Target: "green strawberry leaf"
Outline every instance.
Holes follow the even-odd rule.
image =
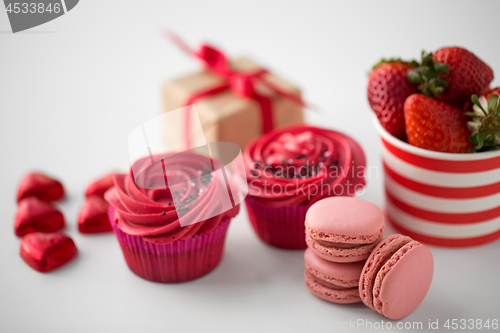
[[[449,84],[447,81],[440,77],[440,74],[448,74],[449,69],[449,65],[437,62],[433,58],[432,53],[424,50],[422,53],[421,63],[412,64],[416,66],[416,70],[408,72],[408,79],[410,82],[420,85],[416,88],[424,95],[430,97],[435,97],[441,94],[448,88]]]
[[[478,115],[472,112],[465,112],[464,114],[473,118],[481,122],[481,126],[478,132],[469,137],[469,141],[475,144],[475,151],[485,151],[500,148],[496,140],[497,136],[500,138],[500,97],[496,95],[493,95],[488,102],[487,110],[484,109],[479,100],[478,96],[474,94],[471,97],[471,101],[483,111],[485,115]]]
[[[410,64],[414,67],[416,68],[420,65],[419,64],[416,60],[412,60],[411,62],[410,60]]]
[[[482,149],[485,150],[491,150],[488,148],[495,148],[499,146],[495,143],[495,136],[488,134],[487,133],[485,138],[483,135],[483,144]]]
[[[499,96],[495,94],[493,94],[488,102],[488,110],[494,112],[497,106],[497,104],[499,100]]]
[[[424,50],[422,52],[422,66],[432,67],[433,66],[433,62],[432,53]]]
[[[487,114],[489,113],[485,110],[484,109],[480,103],[477,95],[475,94],[471,96],[471,101],[477,106],[486,114]]]
[[[480,150],[483,147],[484,143],[484,139],[483,135],[479,134],[481,133],[480,132],[476,133],[477,144],[475,148],[476,150]]]
[[[428,79],[430,79],[437,78],[438,74],[434,69],[424,66],[420,67],[417,70],[421,75]]]
[[[478,150],[479,142],[478,137],[478,133],[475,133],[469,137],[469,141],[475,145],[474,149],[477,150]]]
[[[413,70],[408,71],[407,76],[408,80],[413,83],[416,84],[420,84],[424,83],[425,80],[423,79],[417,70],[413,69]]]
[[[436,61],[433,61],[434,68],[439,72],[444,74],[447,75],[449,71],[450,66],[446,64],[440,63]]]
[[[387,63],[399,62],[409,64],[413,66],[414,67],[418,67],[418,62],[414,60],[409,61],[405,61],[400,58],[393,57],[395,58],[389,58],[387,59],[383,58],[376,63],[376,64],[372,66],[372,70],[382,64]]]
[[[490,135],[485,139],[484,143],[484,147],[495,147],[497,146],[495,142],[495,136],[491,135]]]
[[[474,150],[479,151],[482,149],[486,147],[496,147],[496,146],[494,142],[494,137],[491,137],[489,133],[480,130],[480,131],[476,133],[469,137],[469,141],[475,144]]]
[[[398,58],[391,58],[387,59],[383,58],[382,59],[378,61],[375,65],[372,66],[372,69],[374,69],[380,65],[386,63],[388,63],[400,61],[402,60]]]
[[[431,79],[428,83],[428,88],[432,93],[432,94],[436,96],[442,93],[443,92],[443,88],[438,86],[436,83],[435,79]]]

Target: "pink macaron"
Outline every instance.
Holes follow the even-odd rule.
[[[383,212],[376,206],[361,199],[349,197],[330,197],[321,200],[312,205],[307,212],[305,221],[306,237],[306,243],[317,255],[326,260],[336,262],[354,262],[366,260],[372,251],[382,238],[385,226],[385,220]]]
[[[364,265],[364,261],[351,263],[338,263],[325,260],[316,255],[309,247],[305,252],[304,258],[305,264],[305,282],[306,286],[312,294],[324,300],[336,303],[352,303],[361,302],[358,288],[360,275]]]
[[[362,271],[359,284],[360,297],[364,304],[390,319],[398,320],[408,315],[418,307],[426,295],[430,287],[433,275],[433,257],[431,251],[425,246],[407,236],[396,234],[387,237],[378,244],[367,260]]]

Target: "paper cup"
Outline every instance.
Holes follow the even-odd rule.
[[[250,221],[256,233],[265,243],[278,248],[295,250],[307,248],[305,237],[305,228],[304,226],[306,213],[311,205],[299,205],[288,207],[268,207],[255,200],[250,196],[247,196],[245,200]]]
[[[110,206],[108,214],[112,228],[119,242],[126,262],[130,270],[140,277],[150,281],[165,283],[177,283],[189,281],[205,276],[217,267],[223,257],[226,232],[231,218],[224,218],[216,228],[208,233],[202,233],[185,240],[178,240],[168,244],[161,245],[148,242],[142,239],[142,237],[129,235],[120,230],[114,218],[114,208]]]
[[[382,142],[382,161],[384,166],[387,219],[398,231],[419,241],[435,245],[450,247],[464,247],[484,244],[500,238],[500,151],[466,154],[444,153],[427,150],[413,146],[397,139],[384,130],[375,116],[374,123]]]

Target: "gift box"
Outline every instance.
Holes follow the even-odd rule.
[[[422,242],[445,247],[463,247],[479,245],[494,241],[500,238],[500,151],[465,154],[441,153],[416,147],[397,139],[383,129],[375,116],[373,122],[382,140],[382,160],[384,169],[387,219],[398,231]]]
[[[250,140],[274,128],[286,126],[303,122],[303,110],[300,98],[300,90],[292,84],[272,73],[263,69],[255,62],[247,57],[242,57],[229,62],[222,54],[222,61],[214,65],[209,58],[214,55],[205,53],[215,52],[215,58],[219,60],[221,52],[211,47],[205,45],[204,55],[200,56],[199,52],[194,54],[203,58],[205,69],[199,72],[166,82],[163,87],[164,112],[168,112],[190,104],[195,104],[203,131],[198,133],[193,133],[190,128],[190,122],[194,121],[196,115],[192,114],[190,120],[184,117],[168,118],[176,124],[168,124],[169,131],[164,130],[164,138],[169,148],[173,150],[183,150],[191,147],[187,140],[193,140],[199,142],[197,136],[204,134],[206,142],[232,142],[238,144],[242,151]]]

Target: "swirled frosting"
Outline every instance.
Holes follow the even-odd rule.
[[[244,153],[249,191],[249,196],[267,206],[292,206],[302,204],[311,204],[325,197],[337,195],[352,196],[358,190],[364,186],[365,157],[361,148],[352,138],[339,132],[308,126],[301,125],[272,131],[250,142]]]
[[[238,205],[231,209],[222,213],[221,204],[222,191],[227,191],[222,182],[217,181],[218,174],[211,172],[211,165],[194,153],[187,152],[175,154],[171,153],[153,156],[155,161],[163,161],[150,165],[149,158],[136,161],[128,174],[116,174],[113,178],[114,186],[105,193],[105,199],[115,210],[118,226],[122,231],[130,235],[141,236],[144,240],[158,244],[166,244],[174,241],[187,239],[201,233],[207,233],[216,228],[224,217],[233,217],[237,214],[239,209]],[[181,223],[180,218],[193,221],[192,224]],[[213,216],[199,222],[200,216]],[[138,176],[136,170],[142,170]]]

